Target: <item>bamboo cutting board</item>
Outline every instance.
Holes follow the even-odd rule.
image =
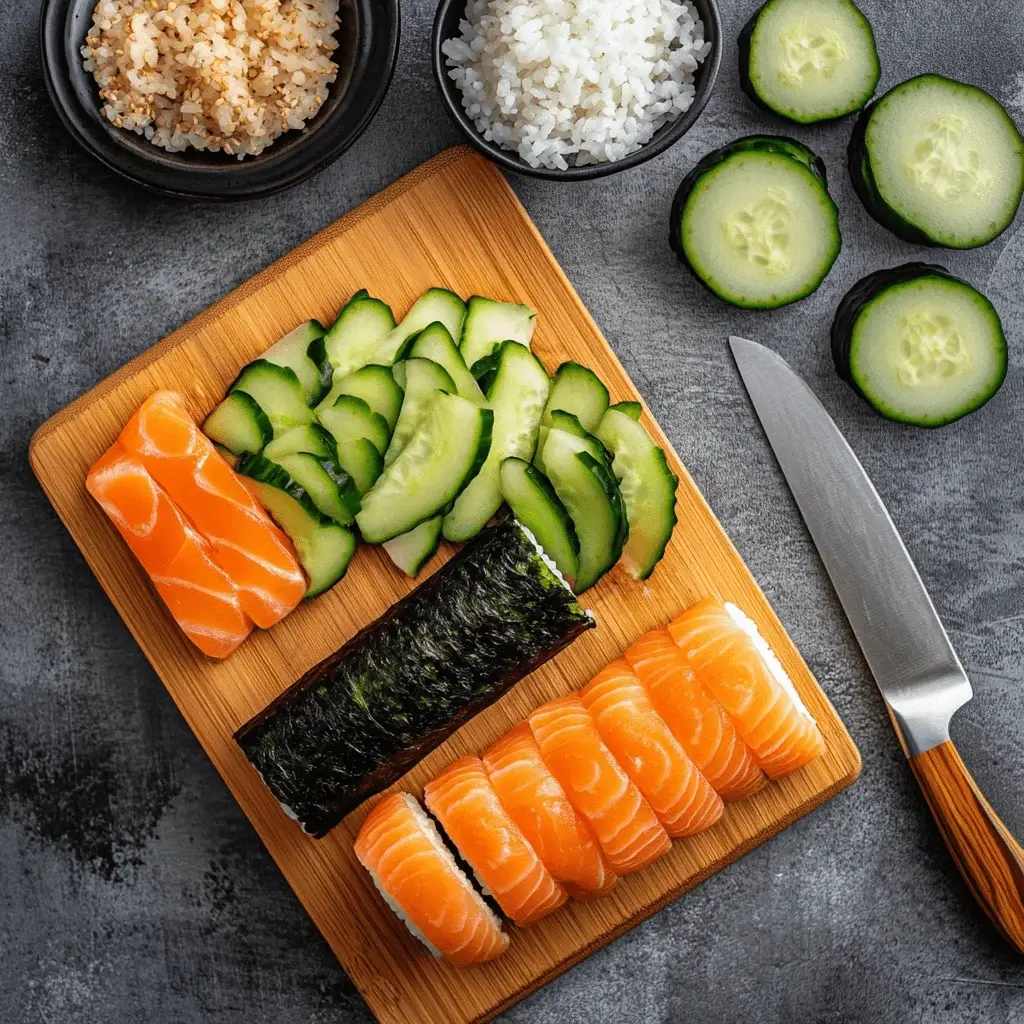
[[[141,402],[158,387],[179,391],[199,419],[214,407],[240,368],[299,322],[313,316],[329,323],[344,300],[361,286],[390,303],[399,317],[431,285],[531,304],[538,312],[534,349],[550,371],[568,358],[591,366],[609,387],[613,401],[637,398],[635,389],[508,185],[490,164],[464,147],[446,151],[326,229],[126,366],[43,425],[31,442],[30,459],[36,475],[94,572],[320,931],[381,1022],[446,1024],[491,1018],[830,797],[857,778],[861,761],[853,742],[714,516],[648,413],[643,421],[664,446],[681,481],[678,498],[679,525],[661,565],[647,584],[634,581],[618,568],[583,597],[600,624],[460,730],[398,783],[415,791],[456,756],[481,751],[539,703],[579,687],[640,634],[711,592],[735,601],[757,621],[819,724],[829,749],[818,761],[728,810],[716,827],[676,844],[670,854],[599,900],[572,904],[525,932],[514,929],[509,952],[490,964],[461,972],[431,958],[387,910],[352,853],[352,841],[367,812],[364,804],[323,840],[309,839],[284,815],[232,740],[232,733],[294,681],[413,587],[376,548],[362,548],[343,582],[269,631],[256,631],[229,660],[217,663],[199,654],[177,629],[124,544],[83,488],[87,471]],[[424,572],[432,572],[452,551],[443,549]]]

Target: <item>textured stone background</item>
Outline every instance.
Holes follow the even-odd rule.
[[[704,152],[739,135],[772,128],[736,88],[735,38],[753,0],[723,0],[727,44],[717,91],[697,126],[680,145],[643,168],[595,183],[564,186],[516,179],[514,186],[834,701],[865,755],[858,785],[509,1012],[508,1021],[837,1022],[1024,1022],[1024,967],[998,942],[956,875],[919,798],[857,648],[757,425],[723,343],[731,331],[770,342],[810,381],[858,451],[886,499],[975,684],[976,700],[958,716],[954,731],[966,760],[1009,825],[1024,836],[1024,540],[1024,488],[1021,475],[1024,230],[971,253],[922,252],[887,235],[861,210],[842,168],[849,123],[797,132],[828,160],[846,244],[834,272],[813,299],[774,314],[740,313],[712,300],[676,267],[664,243],[667,206],[681,174]],[[457,138],[434,94],[426,59],[430,0],[405,0],[401,62],[390,95],[368,133],[337,165],[286,195],[237,206],[192,206],[135,192],[83,155],[63,132],[47,101],[37,57],[35,4],[8,4],[0,15],[0,537],[0,1020],[7,1024],[186,1022],[304,1024],[366,1021],[368,1012],[283,881],[90,573],[30,474],[25,454],[31,433],[46,417],[302,240]],[[835,304],[857,277],[880,266],[935,256],[992,295],[1008,329],[1012,366],[1003,390],[982,412],[938,432],[920,432],[876,419],[833,375],[825,337]],[[918,71],[937,70],[984,85],[1024,123],[1024,9],[1017,1],[864,3],[879,33],[886,88]]]

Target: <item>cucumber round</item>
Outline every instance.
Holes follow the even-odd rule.
[[[871,25],[852,0],[769,0],[749,20],[739,38],[741,87],[759,106],[796,123],[807,124],[843,117],[862,108],[872,98],[880,77],[880,64]]]
[[[574,587],[579,565],[578,559],[580,546],[572,520],[548,479],[536,468],[521,458],[509,458],[502,463],[500,473],[502,495],[516,517],[533,535],[545,553],[552,559],[565,580]]]
[[[629,572],[637,579],[647,579],[661,559],[677,522],[675,509],[678,478],[669,466],[664,451],[654,443],[644,428],[623,412],[613,408],[604,415],[596,435],[613,454],[612,471],[619,483],[629,524],[629,538],[623,550],[623,560]]]
[[[552,380],[551,391],[542,421],[545,426],[551,426],[551,413],[558,410],[573,414],[585,430],[593,432],[610,404],[608,390],[592,370],[574,362],[567,362],[559,366]]]
[[[330,408],[321,407],[318,413],[321,424],[332,434],[339,449],[344,443],[359,438],[365,438],[371,441],[382,456],[387,449],[391,434],[386,420],[379,414],[373,411],[363,399],[350,395],[341,395]]]
[[[317,320],[309,320],[294,329],[263,353],[261,358],[274,364],[292,369],[298,378],[305,392],[307,404],[314,405],[320,400],[327,389],[328,379],[324,380],[324,348],[322,340],[327,332]]]
[[[380,300],[373,298],[363,289],[353,295],[339,313],[337,319],[324,337],[324,348],[335,379],[342,379],[372,361],[373,354],[382,341],[395,328],[395,321],[390,308]],[[327,399],[327,405],[333,405],[334,396]]]
[[[757,136],[738,141],[706,156],[683,180],[673,202],[670,220],[670,242],[681,261],[713,294],[740,308],[772,309],[794,302],[814,292],[830,271],[842,247],[837,210],[828,191],[824,166],[812,151],[791,139]]]
[[[938,427],[952,422],[980,408],[1000,389],[1007,371],[1007,344],[998,314],[985,296],[941,267],[915,263],[871,274],[856,284],[841,302],[832,327],[832,350],[837,371],[881,416],[921,427]]]
[[[254,399],[269,420],[276,436],[294,427],[313,422],[313,413],[307,404],[306,393],[294,370],[260,359],[246,365],[229,388],[229,393],[241,391]]]
[[[236,391],[227,395],[206,419],[203,425],[203,431],[212,440],[237,455],[247,452],[260,452],[272,439],[274,435],[272,424],[256,400],[246,392]]]
[[[404,318],[379,344],[375,350],[371,362],[391,365],[405,357],[408,348],[416,335],[434,322],[442,322],[453,338],[460,337],[466,315],[467,306],[460,297],[450,290],[441,288],[431,288],[417,299]]]
[[[495,351],[502,342],[513,341],[529,347],[535,327],[536,315],[528,306],[486,298],[481,296],[473,296],[468,300],[465,320],[461,336],[453,332],[453,337],[460,337],[460,348],[465,362],[478,380],[480,375],[475,368],[475,364]]]
[[[446,509],[476,475],[490,448],[493,412],[453,395],[439,393],[430,406],[423,421],[402,452],[364,497],[356,521],[365,540],[371,543],[382,543],[407,532]]]
[[[860,115],[849,148],[849,169],[854,188],[870,215],[898,236],[913,243],[961,249],[971,248],[990,243],[1012,223],[1024,193],[1024,138],[1004,108],[985,91],[933,73],[912,78],[889,91]]]

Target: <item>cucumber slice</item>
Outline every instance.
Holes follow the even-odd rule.
[[[260,502],[293,543],[300,563],[309,580],[306,597],[315,597],[331,587],[343,577],[356,551],[357,542],[353,532],[312,510],[309,503],[298,498],[282,485],[281,476],[262,467],[250,466],[252,472],[240,471],[250,477],[250,486]],[[265,459],[261,461],[287,478],[287,473]]]
[[[599,439],[584,428],[576,416],[563,410],[555,409],[549,414],[550,426],[540,425],[537,448],[533,462],[542,473],[544,472],[543,449],[550,429],[561,429],[586,442],[586,449],[592,457],[601,461],[610,469],[611,465],[611,457]]]
[[[670,242],[681,261],[713,294],[738,307],[763,309],[776,308],[802,299],[817,289],[834,264],[841,247],[838,213],[826,186],[823,164],[809,150],[792,140],[757,137],[743,140],[707,155],[684,179],[674,199],[670,220]],[[794,148],[806,155],[800,160],[793,155]]]
[[[466,314],[466,305],[460,297],[447,289],[431,288],[415,302],[401,323],[384,338],[374,351],[372,362],[390,365],[402,359],[413,337],[435,322],[441,323],[453,337],[460,337]]]
[[[360,495],[351,477],[338,466],[334,459],[322,459],[308,453],[293,453],[274,460],[310,496],[320,513],[344,525],[351,525],[360,506]]]
[[[433,323],[417,335],[408,351],[409,358],[423,358],[428,359],[444,368],[453,381],[456,395],[479,405],[486,405],[486,399],[483,391],[469,370],[459,350],[447,328],[442,323]]]
[[[370,543],[381,543],[406,533],[426,520],[439,514],[461,493],[467,482],[475,477],[489,450],[494,415],[490,409],[481,408],[456,396],[441,393],[434,399],[423,422],[404,450],[364,497],[356,521],[364,538]]]
[[[630,535],[623,551],[624,564],[635,579],[647,579],[661,559],[677,522],[675,509],[678,478],[669,467],[664,451],[654,443],[644,428],[623,412],[613,408],[604,415],[597,431],[598,437],[613,454],[612,471],[619,484],[625,506]]]
[[[318,415],[321,423],[333,436],[339,451],[346,442],[359,438],[365,438],[371,441],[381,455],[386,451],[391,435],[387,422],[381,415],[373,411],[363,399],[350,395],[341,395],[330,408],[320,408]]]
[[[335,396],[334,401],[342,395],[350,395],[361,399],[367,403],[372,410],[380,415],[386,420],[389,430],[393,431],[401,410],[403,398],[403,390],[396,381],[391,368],[374,364],[370,364],[337,381],[330,392]]]
[[[452,394],[456,391],[455,385],[448,373],[438,364],[428,359],[416,358],[403,361],[395,365],[395,372],[404,387],[404,397],[396,426],[384,458],[385,467],[390,466],[404,449],[418,428],[434,398],[441,392]]]
[[[379,344],[396,325],[391,309],[383,302],[369,296],[365,289],[354,294],[340,311],[338,317],[324,338],[324,346],[327,358],[333,369],[334,378],[340,380],[373,361],[371,357]],[[325,402],[328,406],[333,405],[334,395]]]
[[[854,187],[869,213],[884,226],[907,241],[951,248],[970,248],[990,243],[1012,223],[1024,193],[1024,139],[1005,109],[985,91],[932,73],[899,84],[861,114],[849,146],[849,166]]]
[[[425,521],[410,531],[383,544],[384,549],[395,565],[409,577],[415,578],[423,566],[436,552],[440,543],[443,516],[436,516]]]
[[[527,347],[515,341],[506,341],[501,344],[498,368],[487,397],[494,414],[492,445],[478,475],[470,481],[445,519],[443,526],[444,538],[457,542],[465,541],[476,535],[501,507],[500,465],[506,458],[515,457],[530,460],[534,455],[540,421],[550,391],[550,381],[544,368]]]
[[[229,389],[229,393],[243,392],[255,400],[270,421],[275,437],[294,427],[313,422],[313,414],[306,402],[306,394],[294,370],[259,359],[245,366]]]
[[[379,478],[383,470],[383,458],[373,442],[365,438],[355,438],[338,444],[336,448],[336,462],[353,480],[360,496],[364,495]]]
[[[546,477],[536,468],[521,458],[509,458],[502,463],[500,473],[502,495],[516,517],[534,536],[546,554],[552,559],[565,580],[573,587],[578,571],[579,542],[571,518]]]
[[[613,409],[626,415],[635,422],[639,421],[642,414],[642,406],[640,402],[624,401],[610,406],[609,409]]]
[[[837,371],[882,417],[922,427],[940,427],[979,409],[1000,389],[1007,372],[1007,346],[999,316],[988,298],[940,266],[909,264],[890,270],[877,272],[859,281],[841,302],[832,327],[832,349]]]
[[[615,479],[604,463],[594,458],[587,449],[585,440],[558,429],[551,429],[546,441],[543,458],[549,480],[573,522],[579,542],[579,565],[574,590],[578,594],[592,587],[618,560],[628,536],[628,523],[621,493]]]
[[[551,426],[551,413],[557,409],[574,415],[586,431],[594,432],[609,405],[608,389],[590,369],[574,362],[565,362],[558,368],[553,378],[551,392],[542,421],[544,425]]]
[[[300,325],[264,352],[261,358],[276,365],[292,369],[296,375],[305,392],[307,404],[315,405],[326,391],[329,381],[323,379],[324,359],[324,346],[322,340],[326,334],[325,328],[317,320],[310,320]]]
[[[269,443],[263,451],[264,456],[273,461],[282,456],[298,453],[308,453],[324,459],[336,457],[336,447],[333,437],[321,426],[315,423],[291,429]]]
[[[260,452],[273,437],[274,432],[270,421],[256,400],[246,392],[234,392],[227,395],[206,419],[203,425],[203,431],[210,439],[235,454],[246,452]]]
[[[478,296],[473,296],[468,300],[465,321],[460,342],[460,348],[465,363],[473,372],[475,377],[479,378],[474,365],[480,360],[492,354],[502,342],[510,340],[529,347],[534,332],[536,313],[526,305],[498,301]],[[460,336],[453,332],[453,337]]]
[[[880,78],[880,65],[871,25],[852,0],[768,0],[748,22],[739,37],[741,88],[760,106],[794,122],[808,124],[843,117],[860,109],[871,99]]]

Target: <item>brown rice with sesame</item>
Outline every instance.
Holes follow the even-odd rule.
[[[338,0],[98,0],[82,54],[86,68],[98,81],[103,114],[113,125],[140,133],[156,145],[176,153],[190,148],[224,152],[239,158],[260,153],[285,131],[299,129],[318,112],[339,69],[330,57],[337,46]]]

